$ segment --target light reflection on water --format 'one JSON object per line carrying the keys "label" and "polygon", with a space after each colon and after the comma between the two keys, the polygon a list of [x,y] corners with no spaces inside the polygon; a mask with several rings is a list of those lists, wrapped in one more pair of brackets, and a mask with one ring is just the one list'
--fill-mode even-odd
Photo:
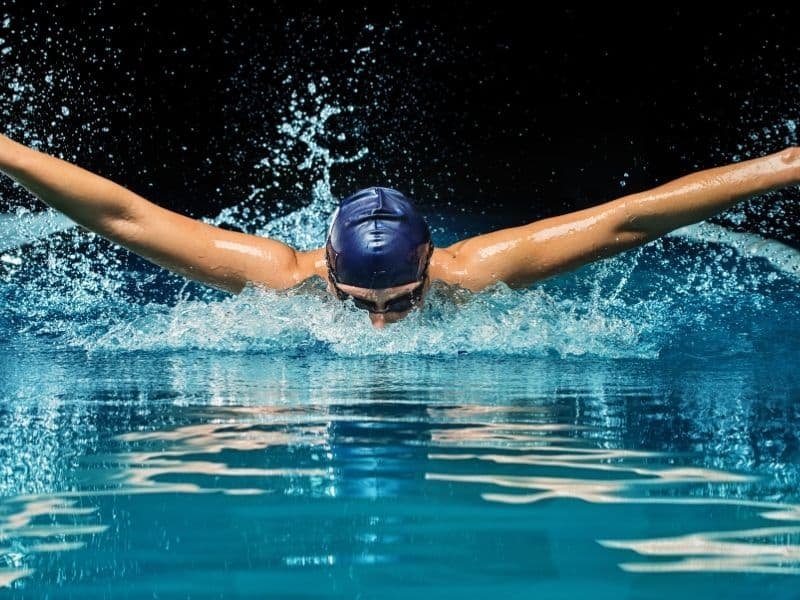
{"label": "light reflection on water", "polygon": [[[0,509],[0,563],[7,568],[0,568],[0,587],[9,587],[14,581],[33,574],[35,569],[25,568],[26,558],[40,553],[58,553],[81,549],[86,544],[81,538],[106,531],[107,525],[90,523],[86,520],[96,521],[96,508],[75,506],[77,502],[54,496],[42,497],[22,497],[6,499]],[[46,523],[41,522],[43,518],[48,519]]]}
{"label": "light reflection on water", "polygon": [[[147,561],[162,537],[171,550],[159,558],[162,570],[178,573],[199,549],[220,560],[246,554],[250,570],[268,579],[278,570],[291,579],[295,570],[328,569],[334,578],[355,567],[431,570],[431,565],[482,572],[497,562],[491,552],[504,548],[503,568],[520,582],[540,578],[576,559],[555,555],[561,539],[584,545],[583,559],[600,571],[606,563],[622,578],[624,573],[725,572],[800,575],[800,506],[792,502],[793,454],[782,451],[767,457],[768,449],[792,448],[794,406],[775,396],[754,407],[751,392],[761,389],[756,370],[731,372],[728,366],[694,372],[665,365],[596,362],[532,361],[514,372],[505,365],[466,359],[451,371],[408,360],[370,365],[362,363],[258,362],[258,372],[239,357],[215,357],[206,366],[221,377],[206,387],[205,404],[197,378],[166,380],[144,373],[156,365],[143,359],[139,375],[95,380],[95,403],[49,403],[46,410],[24,401],[31,390],[21,391],[12,412],[19,424],[27,414],[28,431],[18,431],[27,457],[37,457],[36,443],[60,428],[90,423],[82,440],[68,441],[61,451],[79,459],[60,465],[44,455],[29,464],[28,480],[59,481],[60,487],[7,496],[0,506],[0,585],[30,591],[57,581],[68,588],[104,575],[107,561]],[[769,447],[743,446],[751,432],[782,429]],[[521,553],[539,553],[535,567]],[[772,381],[794,381],[773,370]],[[135,586],[137,567],[129,566],[131,586]],[[761,456],[761,463],[743,462],[747,456]],[[790,385],[783,390],[790,398],[797,388]],[[721,437],[709,436],[709,424]]]}

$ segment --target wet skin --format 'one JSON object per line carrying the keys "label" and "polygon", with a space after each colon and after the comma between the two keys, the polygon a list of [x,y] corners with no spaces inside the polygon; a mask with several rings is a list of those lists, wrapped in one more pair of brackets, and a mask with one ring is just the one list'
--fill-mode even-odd
{"label": "wet skin", "polygon": [[[582,210],[476,236],[433,251],[428,278],[477,292],[500,281],[512,287],[525,287],[542,280],[647,243],[674,229],[709,218],[754,195],[800,184],[800,147],[789,147],[772,154],[691,173],[648,190],[640,191]],[[55,157],[46,155],[0,135],[0,169],[50,206],[64,213],[77,223],[159,265],[191,279],[238,294],[249,284],[271,289],[289,289],[314,276],[328,278],[324,247],[302,252],[278,241],[216,227],[163,208],[111,181]],[[390,299],[406,293],[417,284],[376,290],[340,285],[341,290],[359,299],[377,302],[380,311]],[[369,313],[375,327],[398,321],[411,311]]]}

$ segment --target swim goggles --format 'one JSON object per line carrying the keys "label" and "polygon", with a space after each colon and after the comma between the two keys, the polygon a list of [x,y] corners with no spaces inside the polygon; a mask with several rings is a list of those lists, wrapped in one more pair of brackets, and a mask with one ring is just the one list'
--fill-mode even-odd
{"label": "swim goggles", "polygon": [[380,314],[392,312],[404,312],[410,310],[421,303],[425,282],[424,278],[418,285],[407,293],[390,299],[383,303],[383,308],[379,308],[377,302],[353,296],[345,292],[338,287],[335,277],[329,268],[329,275],[334,290],[339,300],[344,301],[348,299],[352,299],[354,306],[360,309],[365,310],[373,314]]}

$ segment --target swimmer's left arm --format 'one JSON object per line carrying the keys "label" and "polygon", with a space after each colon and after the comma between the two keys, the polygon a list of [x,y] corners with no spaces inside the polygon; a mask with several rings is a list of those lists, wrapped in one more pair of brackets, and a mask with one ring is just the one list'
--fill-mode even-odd
{"label": "swimmer's left arm", "polygon": [[442,252],[443,258],[439,261],[443,279],[477,291],[500,280],[513,286],[523,286],[644,244],[678,228],[703,220],[727,209],[744,199],[772,190],[800,184],[800,148],[788,148],[783,151],[755,159],[696,172],[649,190],[627,196],[587,209],[517,227],[494,232],[460,242]]}

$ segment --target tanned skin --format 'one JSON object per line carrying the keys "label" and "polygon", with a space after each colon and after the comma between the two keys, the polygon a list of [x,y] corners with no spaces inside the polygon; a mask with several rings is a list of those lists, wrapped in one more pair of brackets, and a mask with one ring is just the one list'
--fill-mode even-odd
{"label": "tanned skin", "polygon": [[[426,286],[437,280],[477,291],[500,281],[517,288],[645,244],[675,229],[704,220],[750,197],[800,183],[800,148],[792,147],[754,159],[695,172],[646,191],[627,195],[587,209],[469,238],[433,251]],[[224,230],[160,207],[116,183],[62,160],[26,147],[0,134],[0,169],[42,200],[77,223],[174,272],[209,285],[237,293],[249,284],[275,289],[288,289],[315,275],[328,280],[324,248],[300,252],[276,240]],[[382,304],[409,291],[415,284],[385,289],[373,289],[339,285],[345,293]],[[370,313],[370,319],[376,327],[402,319],[407,313]]]}

